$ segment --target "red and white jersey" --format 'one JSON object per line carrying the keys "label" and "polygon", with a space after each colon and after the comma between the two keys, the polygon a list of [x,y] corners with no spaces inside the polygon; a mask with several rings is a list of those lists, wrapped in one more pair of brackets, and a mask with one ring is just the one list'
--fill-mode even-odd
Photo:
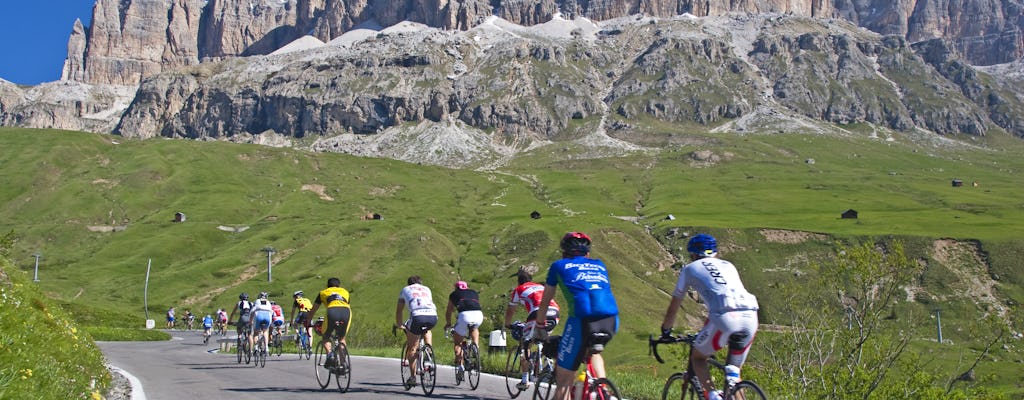
{"label": "red and white jersey", "polygon": [[274,303],[271,307],[273,314],[272,320],[275,321],[283,321],[284,319],[283,315],[283,311],[280,305]]}
{"label": "red and white jersey", "polygon": [[[534,282],[527,282],[515,288],[512,293],[509,305],[523,305],[526,309],[528,313],[532,313],[538,309],[544,293],[544,285]],[[558,306],[553,299],[549,304],[549,310],[558,310]]]}

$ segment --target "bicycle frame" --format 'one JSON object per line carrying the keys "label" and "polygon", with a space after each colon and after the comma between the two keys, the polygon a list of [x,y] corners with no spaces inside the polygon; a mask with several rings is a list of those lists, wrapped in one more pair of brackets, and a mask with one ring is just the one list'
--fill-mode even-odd
{"label": "bicycle frame", "polygon": [[[660,363],[665,363],[657,351],[657,344],[686,343],[689,348],[687,354],[686,370],[682,373],[682,377],[691,388],[701,398],[705,398],[707,390],[695,372],[692,361],[693,343],[696,338],[695,333],[685,336],[669,338],[669,339],[649,337],[649,350]],[[749,398],[766,399],[765,395],[758,385],[751,381],[745,380],[732,384],[728,380],[723,379],[723,398],[740,400]],[[712,368],[718,370],[723,378],[725,376],[725,364],[713,357],[707,357],[709,376]],[[663,399],[667,398],[667,394],[674,380],[679,378],[677,373],[669,377],[663,390]],[[681,396],[689,389],[684,384]],[[710,390],[714,390],[713,386]]]}

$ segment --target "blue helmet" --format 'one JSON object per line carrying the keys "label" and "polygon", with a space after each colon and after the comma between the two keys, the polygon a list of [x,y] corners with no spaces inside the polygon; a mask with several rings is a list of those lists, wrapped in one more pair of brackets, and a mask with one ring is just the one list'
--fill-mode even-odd
{"label": "blue helmet", "polygon": [[689,253],[698,255],[702,257],[712,257],[717,255],[717,241],[713,236],[706,234],[697,234],[688,241],[687,249]]}

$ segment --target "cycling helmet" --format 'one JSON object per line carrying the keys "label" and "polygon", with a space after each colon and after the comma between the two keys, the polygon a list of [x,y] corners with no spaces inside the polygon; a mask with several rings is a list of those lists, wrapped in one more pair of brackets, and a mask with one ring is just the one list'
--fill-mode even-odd
{"label": "cycling helmet", "polygon": [[268,293],[266,292],[260,292],[259,296],[257,297],[260,299],[267,299],[268,297]]}
{"label": "cycling helmet", "polygon": [[717,241],[713,236],[706,234],[698,234],[691,238],[688,243],[687,248],[688,252],[703,257],[712,257],[717,255]]}
{"label": "cycling helmet", "polygon": [[293,297],[302,296],[304,294],[302,290],[298,290],[293,293]]}
{"label": "cycling helmet", "polygon": [[582,232],[569,232],[562,237],[560,244],[560,246],[564,253],[571,255],[584,255],[588,253],[591,243],[591,238]]}
{"label": "cycling helmet", "polygon": [[247,293],[244,292],[239,295],[239,299],[243,301],[248,300],[249,297]]}

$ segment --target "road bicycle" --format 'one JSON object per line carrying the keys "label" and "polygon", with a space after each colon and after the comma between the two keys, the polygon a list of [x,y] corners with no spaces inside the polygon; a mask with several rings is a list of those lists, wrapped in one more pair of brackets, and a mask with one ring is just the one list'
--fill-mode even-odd
{"label": "road bicycle", "polygon": [[308,360],[312,357],[312,347],[310,343],[310,339],[305,324],[300,324],[300,325],[295,336],[295,345],[298,350],[298,355],[300,360],[304,357]]}
{"label": "road bicycle", "polygon": [[185,331],[189,331],[193,330],[195,320],[195,316],[194,315],[190,315],[185,318]]}
{"label": "road bicycle", "polygon": [[[660,364],[665,362],[657,352],[657,345],[662,344],[685,343],[689,347],[686,370],[672,374],[666,381],[662,394],[662,400],[674,399],[689,400],[705,399],[706,389],[702,387],[700,380],[694,372],[690,357],[694,350],[692,345],[697,337],[696,333],[688,335],[654,339],[653,336],[649,337],[649,343],[650,351]],[[755,382],[747,380],[732,383],[725,379],[725,364],[712,357],[708,358],[709,370],[718,370],[717,375],[723,378],[725,385],[722,395],[723,399],[747,400],[754,399],[767,400],[766,396],[760,387]]]}
{"label": "road bicycle", "polygon": [[212,327],[206,328],[208,327],[204,327],[204,331],[203,336],[204,337],[203,341],[204,345],[207,345],[212,334]]}
{"label": "road bicycle", "polygon": [[[317,344],[314,359],[314,365],[317,382],[321,389],[326,389],[330,382],[333,375],[339,392],[344,393],[349,390],[351,379],[351,362],[349,353],[346,345],[333,335],[328,338],[324,338]],[[319,319],[314,325],[314,329],[321,334],[323,333],[323,320]],[[331,351],[327,352],[327,344],[330,344]],[[337,321],[336,325],[341,325]]]}
{"label": "road bicycle", "polygon": [[[461,372],[456,368],[455,384],[460,385],[464,380],[468,380],[472,390],[476,390],[479,385],[482,365],[480,357],[479,346],[472,340],[473,334],[478,328],[476,324],[468,324],[467,335],[463,340],[460,346],[462,351],[463,359]],[[446,332],[446,338],[450,338],[455,335],[455,330],[452,328]]]}
{"label": "road bicycle", "polygon": [[[608,333],[598,332],[592,332],[584,344],[585,352],[584,357],[585,369],[578,374],[573,386],[569,389],[571,399],[610,400],[616,400],[623,399],[616,385],[608,377],[597,377],[592,363],[593,355],[604,350],[602,343],[606,343],[610,338]],[[533,400],[547,400],[552,398],[556,388],[555,371],[544,371],[542,376],[538,378],[538,384],[535,386]],[[547,354],[557,355],[558,341],[549,341]],[[552,335],[549,339],[560,338]]]}
{"label": "road bicycle", "polygon": [[[420,377],[420,383],[423,391],[426,396],[430,396],[434,390],[436,383],[436,361],[434,352],[432,346],[425,341],[425,335],[417,335],[419,338],[413,357],[416,361],[416,367],[414,373]],[[408,391],[415,385],[414,380],[410,383],[411,376],[407,376],[410,372],[405,355],[405,346],[403,345],[400,359],[403,361],[400,364],[401,376],[404,388]],[[393,327],[393,335],[395,331],[397,327]],[[399,329],[406,330],[404,326]]]}
{"label": "road bicycle", "polygon": [[[252,355],[249,346],[248,338],[250,334],[249,326],[245,326],[241,333],[236,338],[236,343],[237,363],[241,364],[244,358],[246,364],[250,363]],[[229,322],[228,325],[235,325],[235,322]]]}
{"label": "road bicycle", "polygon": [[218,334],[223,337],[227,337],[227,331],[226,327],[228,322],[224,321],[226,322],[217,322],[217,327],[216,325],[217,330],[217,334]]}
{"label": "road bicycle", "polygon": [[255,360],[254,366],[265,367],[268,350],[266,340],[263,334],[264,329],[259,329],[254,333],[255,335],[253,356]]}
{"label": "road bicycle", "polygon": [[[506,365],[505,374],[506,389],[512,399],[529,388],[521,386],[522,368],[525,363],[528,382],[533,381],[541,382],[540,378],[544,372],[552,372],[547,376],[553,376],[554,362],[552,358],[545,355],[543,349],[544,345],[543,341],[534,339],[531,332],[531,337],[525,337],[525,325],[517,320],[510,327],[513,338],[519,341],[514,351],[509,352]],[[552,323],[549,328],[553,329],[554,325]],[[532,350],[535,344],[537,350]]]}
{"label": "road bicycle", "polygon": [[275,354],[280,357],[283,353],[283,342],[281,329],[284,328],[274,327],[271,332],[271,337],[269,347],[269,354]]}

